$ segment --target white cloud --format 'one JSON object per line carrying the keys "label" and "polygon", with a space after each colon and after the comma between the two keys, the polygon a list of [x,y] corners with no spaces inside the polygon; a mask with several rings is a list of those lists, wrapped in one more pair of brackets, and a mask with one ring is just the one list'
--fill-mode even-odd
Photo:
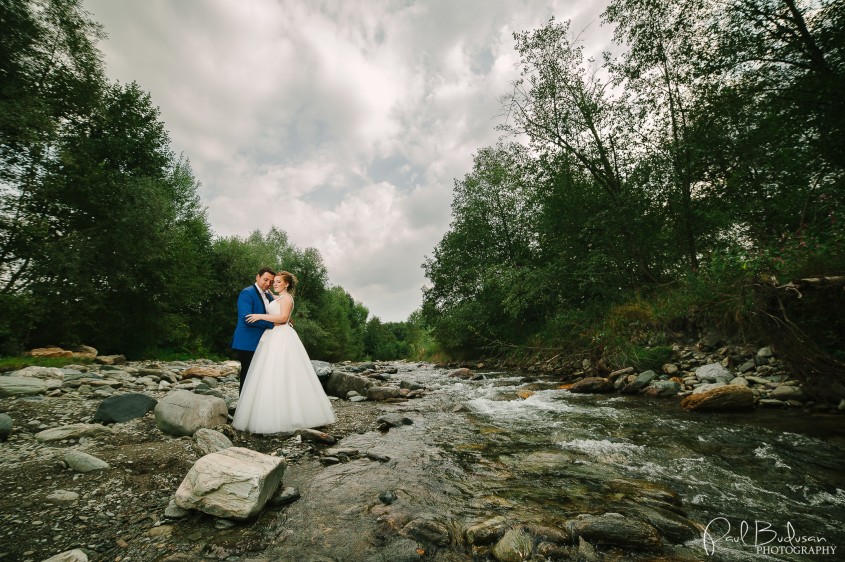
{"label": "white cloud", "polygon": [[124,81],[137,81],[160,107],[175,150],[188,156],[203,187],[201,191],[215,234],[225,236],[278,226],[300,247],[316,247],[324,258],[332,282],[342,286],[383,320],[402,320],[421,304],[420,288],[425,282],[420,265],[449,226],[452,183],[470,170],[474,152],[497,141],[501,110],[498,101],[516,75],[512,32],[541,27],[553,14],[560,20],[574,17],[573,31],[589,26],[584,35],[590,53],[601,50],[609,32],[600,28],[598,17],[604,3],[552,0],[303,1],[225,0],[84,0],[94,19],[104,24],[110,39],[102,44],[109,76]]}

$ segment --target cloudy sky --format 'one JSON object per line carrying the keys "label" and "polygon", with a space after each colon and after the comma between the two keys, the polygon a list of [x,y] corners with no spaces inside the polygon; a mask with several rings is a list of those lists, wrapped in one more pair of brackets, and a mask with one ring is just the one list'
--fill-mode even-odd
{"label": "cloudy sky", "polygon": [[561,21],[571,19],[573,31],[581,31],[587,53],[597,53],[607,46],[610,31],[599,24],[605,0],[84,0],[84,6],[104,28],[109,38],[101,43],[109,76],[122,82],[137,81],[153,98],[170,133],[175,152],[187,155],[202,186],[200,193],[217,236],[244,235],[275,226],[287,232],[294,245],[319,249],[328,270],[331,283],[340,285],[384,321],[402,321],[421,304],[421,287],[427,282],[420,266],[449,227],[452,184],[471,169],[472,156],[479,148],[496,143],[503,118],[499,101],[517,75],[513,32],[541,27],[552,16]]}

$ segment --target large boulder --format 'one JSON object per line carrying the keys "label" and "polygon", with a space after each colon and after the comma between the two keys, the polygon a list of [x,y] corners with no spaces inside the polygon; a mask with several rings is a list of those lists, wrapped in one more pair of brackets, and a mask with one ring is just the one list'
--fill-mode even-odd
{"label": "large boulder", "polygon": [[61,348],[56,346],[48,346],[43,348],[36,348],[28,351],[24,354],[33,357],[48,358],[73,357],[73,352]]}
{"label": "large boulder", "polygon": [[0,376],[0,397],[11,396],[21,396],[43,394],[49,389],[48,384],[39,379],[30,377],[6,376]]}
{"label": "large boulder", "polygon": [[746,387],[734,385],[726,385],[697,394],[692,394],[684,398],[680,404],[681,408],[690,411],[742,410],[753,408],[755,401],[755,396],[752,390]]}
{"label": "large boulder", "polygon": [[132,393],[108,397],[102,401],[94,415],[93,420],[102,423],[121,423],[144,416],[148,412],[153,410],[158,402],[153,398],[147,395],[139,393]]}
{"label": "large boulder", "polygon": [[375,384],[375,381],[354,374],[338,371],[334,371],[328,378],[326,385],[326,393],[341,398],[345,398],[349,391],[354,391],[361,395],[367,395],[367,389]]}
{"label": "large boulder", "polygon": [[14,372],[12,376],[37,378],[46,381],[49,380],[63,380],[65,376],[65,372],[63,369],[54,367],[34,366],[30,366]]}
{"label": "large boulder", "polygon": [[205,456],[196,461],[177,490],[174,499],[177,506],[184,509],[193,509],[219,517],[244,520],[257,515],[275,493],[281,482],[286,464],[283,458],[264,454],[241,447],[232,447]]}
{"label": "large boulder", "polygon": [[158,403],[154,409],[157,426],[162,432],[177,436],[192,435],[200,428],[211,428],[226,424],[228,411],[225,401],[221,398],[209,395],[199,395],[186,390],[177,390],[169,394]]}

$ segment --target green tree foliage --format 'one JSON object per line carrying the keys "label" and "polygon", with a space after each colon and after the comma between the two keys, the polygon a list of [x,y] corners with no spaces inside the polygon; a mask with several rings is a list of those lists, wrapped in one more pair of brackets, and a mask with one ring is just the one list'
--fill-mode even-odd
{"label": "green tree foliage", "polygon": [[[485,346],[558,347],[560,338],[581,342],[601,340],[602,329],[587,325],[604,311],[629,310],[622,304],[676,282],[708,286],[712,298],[713,277],[724,280],[726,292],[753,274],[840,273],[845,264],[843,158],[845,3],[841,0],[802,2],[794,0],[613,0],[602,17],[613,29],[621,55],[605,54],[602,65],[583,56],[583,48],[567,24],[552,20],[540,29],[515,34],[521,75],[504,99],[505,130],[527,140],[525,148],[514,144],[479,150],[471,173],[455,184],[452,224],[423,267],[432,284],[424,290],[423,315],[438,343],[453,352],[477,353]],[[727,255],[736,256],[730,272],[724,266]]]}

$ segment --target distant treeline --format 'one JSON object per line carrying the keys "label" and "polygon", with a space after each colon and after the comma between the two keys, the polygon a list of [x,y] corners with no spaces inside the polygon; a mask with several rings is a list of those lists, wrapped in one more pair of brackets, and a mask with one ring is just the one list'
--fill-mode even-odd
{"label": "distant treeline", "polygon": [[198,196],[199,185],[186,158],[175,155],[157,107],[139,85],[113,83],[105,78],[102,57],[94,43],[103,36],[100,26],[89,19],[80,0],[0,0],[0,354],[8,355],[45,344],[89,344],[104,352],[136,356],[159,353],[225,354],[235,324],[237,293],[252,282],[262,265],[289,270],[300,278],[294,318],[296,327],[312,358],[332,361],[407,357],[423,334],[419,313],[406,322],[384,324],[340,287],[329,284],[327,271],[317,250],[296,248],[277,228],[243,237],[214,237]]}
{"label": "distant treeline", "polygon": [[[577,30],[553,19],[539,29],[514,34],[521,76],[503,98],[504,141],[478,151],[472,171],[455,184],[451,226],[424,265],[431,284],[425,291],[423,313],[438,342],[452,353],[470,355],[524,351],[549,356],[575,348],[599,358],[613,351],[624,364],[650,343],[659,343],[661,332],[684,329],[684,320],[702,314],[727,324],[747,321],[767,306],[754,291],[755,284],[783,284],[798,275],[843,273],[845,266],[845,5],[842,0],[613,0],[603,14],[603,22],[614,30],[614,52],[597,61],[586,58]],[[819,299],[813,316],[816,341],[839,349],[844,331],[840,292]],[[770,308],[784,326],[791,316]]]}

